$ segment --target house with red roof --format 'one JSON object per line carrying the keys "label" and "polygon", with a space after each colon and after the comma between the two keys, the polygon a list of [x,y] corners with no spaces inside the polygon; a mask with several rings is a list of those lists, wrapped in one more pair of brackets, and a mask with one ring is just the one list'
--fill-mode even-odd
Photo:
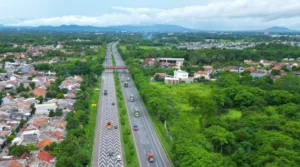
{"label": "house with red roof", "polygon": [[39,157],[37,158],[43,161],[49,162],[49,163],[54,161],[54,158],[51,154],[44,150],[40,151],[37,157]]}
{"label": "house with red roof", "polygon": [[35,96],[37,97],[41,96],[45,98],[46,94],[46,89],[41,88],[37,88],[32,91]]}
{"label": "house with red roof", "polygon": [[199,71],[195,73],[194,74],[194,78],[196,78],[194,79],[203,77],[207,80],[211,80],[210,79],[209,71]]}

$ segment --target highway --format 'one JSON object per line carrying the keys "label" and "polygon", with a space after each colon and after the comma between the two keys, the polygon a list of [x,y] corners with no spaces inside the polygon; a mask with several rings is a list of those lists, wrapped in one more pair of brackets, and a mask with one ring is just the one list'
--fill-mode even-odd
{"label": "highway", "polygon": [[[118,113],[117,106],[111,104],[114,102],[116,105],[116,101],[115,84],[114,79],[113,70],[105,70],[102,74],[102,78],[100,92],[100,96],[98,104],[97,119],[94,142],[92,161],[92,167],[124,167],[123,159],[121,140],[120,134]],[[107,46],[106,55],[104,63],[104,66],[112,66],[111,51],[111,42]],[[112,128],[108,130],[107,127],[107,122],[112,122]],[[117,161],[117,155],[121,155],[121,161]],[[107,90],[107,95],[104,95],[104,90]],[[113,127],[117,126],[118,128]]]}
{"label": "highway", "polygon": [[[122,89],[126,105],[131,126],[132,128],[135,123],[138,127],[138,131],[135,131],[131,128],[138,156],[139,162],[141,167],[172,167],[173,165],[164,150],[153,127],[153,125],[150,119],[143,102],[131,77],[127,71],[123,70],[118,70],[118,74],[122,85]],[[112,52],[117,66],[124,66],[125,64],[118,52],[117,47],[118,42],[112,43]],[[133,113],[134,106],[138,108],[140,113],[140,117],[136,118]],[[124,79],[129,77],[128,88],[124,87],[122,83]],[[148,154],[151,153],[154,155],[154,162],[150,163],[148,160]],[[130,102],[129,96],[134,95],[134,102]]]}

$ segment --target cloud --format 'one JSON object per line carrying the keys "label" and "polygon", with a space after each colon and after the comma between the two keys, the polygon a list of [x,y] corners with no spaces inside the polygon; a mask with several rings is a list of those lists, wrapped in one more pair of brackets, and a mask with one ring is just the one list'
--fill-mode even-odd
{"label": "cloud", "polygon": [[[205,5],[188,6],[179,8],[166,9],[152,8],[138,8],[116,7],[112,7],[115,11],[114,13],[106,14],[96,17],[76,16],[71,15],[67,16],[47,18],[42,18],[23,20],[17,22],[13,25],[37,26],[42,25],[68,25],[72,24],[83,25],[106,26],[119,25],[136,25],[164,23],[171,24],[177,24],[185,26],[197,28],[220,27],[225,27],[239,29],[246,27],[251,27],[255,28],[263,26],[281,25],[290,26],[288,25],[295,26],[300,24],[299,17],[300,19],[300,2],[297,0],[213,0]],[[291,22],[287,25],[287,21],[298,21],[296,22]]]}

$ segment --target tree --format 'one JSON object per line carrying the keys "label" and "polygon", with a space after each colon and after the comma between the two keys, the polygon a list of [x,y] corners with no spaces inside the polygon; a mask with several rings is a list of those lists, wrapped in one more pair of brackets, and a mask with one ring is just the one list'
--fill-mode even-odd
{"label": "tree", "polygon": [[33,91],[35,88],[35,82],[30,82],[29,85]]}
{"label": "tree", "polygon": [[23,83],[22,82],[18,88],[17,89],[18,94],[19,93],[25,91],[26,91],[26,90]]}
{"label": "tree", "polygon": [[55,111],[55,116],[58,116],[59,117],[63,115],[63,110],[61,109],[57,109],[56,113]]}
{"label": "tree", "polygon": [[55,115],[55,114],[54,110],[50,110],[49,113],[49,117],[54,117]]}
{"label": "tree", "polygon": [[63,99],[64,98],[64,94],[60,93],[59,92],[56,96],[57,99]]}
{"label": "tree", "polygon": [[61,91],[61,93],[66,94],[67,94],[69,90],[66,88],[62,88]]}
{"label": "tree", "polygon": [[251,93],[247,91],[243,91],[239,92],[234,98],[234,101],[237,107],[238,106],[243,106],[248,107],[252,105],[254,101],[254,95]]}
{"label": "tree", "polygon": [[37,99],[39,102],[39,104],[42,104],[44,99],[42,96],[38,96],[40,97],[37,97]]}
{"label": "tree", "polygon": [[29,151],[28,147],[23,145],[17,145],[15,144],[10,147],[9,148],[9,155],[13,155],[14,156],[19,157],[24,154],[24,153]]}
{"label": "tree", "polygon": [[11,135],[7,137],[7,142],[10,143],[11,143],[11,141],[16,137],[13,135]]}
{"label": "tree", "polygon": [[281,74],[280,70],[272,70],[271,73],[273,76],[280,75],[281,75]]}
{"label": "tree", "polygon": [[31,115],[35,114],[36,109],[34,104],[33,103],[30,107],[31,109],[31,113],[30,111]]}
{"label": "tree", "polygon": [[274,105],[279,105],[288,103],[292,101],[293,97],[293,95],[287,91],[279,90],[272,90],[269,94],[269,104]]}
{"label": "tree", "polygon": [[210,139],[215,147],[215,149],[220,148],[220,153],[222,153],[223,145],[226,144],[233,144],[234,142],[235,137],[232,133],[227,131],[225,128],[215,125],[214,125],[210,127],[206,129],[205,128],[204,134],[208,137],[206,138]]}

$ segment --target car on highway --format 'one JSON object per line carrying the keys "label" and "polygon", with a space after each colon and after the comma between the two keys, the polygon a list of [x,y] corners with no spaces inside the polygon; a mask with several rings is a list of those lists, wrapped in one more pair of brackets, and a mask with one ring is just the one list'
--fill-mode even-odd
{"label": "car on highway", "polygon": [[134,102],[134,95],[130,95],[130,102]]}
{"label": "car on highway", "polygon": [[134,107],[134,116],[137,118],[140,116],[139,111],[140,110],[136,107]]}
{"label": "car on highway", "polygon": [[133,127],[134,131],[137,131],[138,129],[138,127],[135,123]]}
{"label": "car on highway", "polygon": [[121,161],[121,155],[117,155],[116,157],[117,161]]}
{"label": "car on highway", "polygon": [[104,95],[107,95],[107,90],[104,90]]}

